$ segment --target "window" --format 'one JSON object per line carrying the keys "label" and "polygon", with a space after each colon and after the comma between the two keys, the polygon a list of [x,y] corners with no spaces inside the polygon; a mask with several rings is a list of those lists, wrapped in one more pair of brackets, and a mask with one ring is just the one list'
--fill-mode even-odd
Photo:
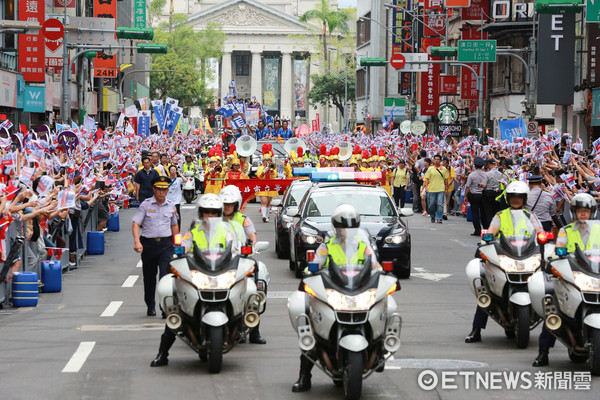
{"label": "window", "polygon": [[365,96],[365,71],[364,69],[360,69],[356,71],[356,97],[359,98],[364,98]]}
{"label": "window", "polygon": [[[369,42],[370,40],[371,20],[363,20],[359,19],[357,22],[357,48]],[[370,12],[363,17],[368,18],[372,17]]]}
{"label": "window", "polygon": [[250,55],[236,55],[236,75],[239,76],[249,76]]}

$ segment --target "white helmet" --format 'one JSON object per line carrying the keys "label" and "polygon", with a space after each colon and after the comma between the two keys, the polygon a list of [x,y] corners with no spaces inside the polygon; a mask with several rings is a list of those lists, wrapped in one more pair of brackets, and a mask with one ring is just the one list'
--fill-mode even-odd
{"label": "white helmet", "polygon": [[521,181],[513,181],[507,186],[506,191],[506,199],[509,203],[510,198],[514,196],[523,198],[523,206],[525,206],[527,202],[527,198],[530,192],[529,186],[525,183]]}
{"label": "white helmet", "polygon": [[225,186],[220,192],[219,196],[223,204],[236,204],[235,211],[239,210],[242,203],[242,196],[240,191],[238,187],[234,185]]}
{"label": "white helmet", "polygon": [[591,211],[591,218],[594,220],[597,208],[597,203],[595,199],[591,195],[587,193],[579,193],[573,197],[570,204],[571,204],[570,210],[572,219],[574,222],[576,219],[576,209],[581,208],[589,208]]}
{"label": "white helmet", "polygon": [[209,193],[210,194],[205,194],[201,196],[197,203],[198,209],[198,217],[202,219],[202,214],[204,210],[218,210],[218,217],[222,217],[223,203],[219,197],[219,196],[215,194]]}
{"label": "white helmet", "polygon": [[352,206],[347,204],[341,204],[337,206],[332,214],[332,224],[334,228],[355,228],[359,227],[360,223],[360,215],[356,209]]}

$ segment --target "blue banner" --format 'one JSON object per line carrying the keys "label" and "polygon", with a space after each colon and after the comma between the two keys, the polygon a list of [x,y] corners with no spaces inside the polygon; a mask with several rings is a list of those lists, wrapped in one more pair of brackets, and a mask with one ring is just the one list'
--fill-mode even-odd
{"label": "blue banner", "polygon": [[143,110],[138,113],[138,122],[137,126],[138,132],[137,132],[139,135],[144,137],[149,136],[150,132],[151,112],[148,110]]}
{"label": "blue banner", "polygon": [[165,125],[165,129],[169,131],[169,135],[173,135],[175,129],[177,125],[182,114],[183,109],[176,106],[170,109],[166,124]]}
{"label": "blue banner", "polygon": [[520,118],[513,120],[499,121],[499,126],[501,133],[501,140],[507,140],[512,143],[515,137],[526,137],[527,132],[525,123],[521,117]]}
{"label": "blue banner", "polygon": [[151,103],[152,103],[152,107],[156,117],[158,127],[161,134],[164,128],[165,120],[165,116],[163,108],[163,101],[161,100],[152,100]]}
{"label": "blue banner", "polygon": [[168,97],[167,97],[165,101],[165,110],[164,115],[167,116],[168,116],[171,109],[178,106],[178,101],[179,100]]}

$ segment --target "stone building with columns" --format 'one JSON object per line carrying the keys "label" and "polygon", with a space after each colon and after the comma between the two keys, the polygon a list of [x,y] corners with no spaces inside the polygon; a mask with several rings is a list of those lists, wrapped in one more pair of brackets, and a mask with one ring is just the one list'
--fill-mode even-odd
{"label": "stone building with columns", "polygon": [[[188,14],[188,23],[199,30],[212,22],[220,22],[227,37],[224,47],[224,55],[218,62],[217,72],[218,80],[218,98],[223,98],[227,93],[231,80],[235,80],[239,97],[248,98],[254,96],[263,104],[272,116],[278,115],[283,118],[292,120],[294,126],[304,123],[310,124],[319,112],[324,123],[322,110],[309,107],[306,95],[310,87],[310,74],[315,72],[320,67],[311,64],[311,53],[319,52],[318,41],[314,33],[298,20],[299,16],[316,6],[315,0],[205,0],[200,3],[173,0],[173,12]],[[337,2],[332,0],[331,5],[337,8]]]}

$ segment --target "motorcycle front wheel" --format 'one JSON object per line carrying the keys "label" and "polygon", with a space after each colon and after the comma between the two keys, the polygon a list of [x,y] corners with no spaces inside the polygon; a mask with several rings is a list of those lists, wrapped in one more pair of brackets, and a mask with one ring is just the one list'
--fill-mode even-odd
{"label": "motorcycle front wheel", "polygon": [[190,204],[192,202],[193,198],[193,194],[187,191],[186,190],[183,194],[183,196],[187,204]]}
{"label": "motorcycle front wheel", "polygon": [[600,375],[600,329],[591,329],[590,336],[592,340],[589,349],[589,366],[591,374],[596,376]]}
{"label": "motorcycle front wheel", "polygon": [[210,341],[208,347],[208,368],[209,372],[214,373],[219,373],[222,367],[223,351],[223,327],[215,327],[211,326],[209,329],[209,337]]}
{"label": "motorcycle front wheel", "polygon": [[348,400],[357,400],[361,398],[362,384],[363,356],[361,352],[357,352],[347,351],[345,355],[346,364],[343,375],[343,380],[345,399]]}
{"label": "motorcycle front wheel", "polygon": [[529,342],[530,338],[529,321],[529,306],[520,306],[514,305],[515,317],[515,332],[516,338],[517,348],[523,349],[528,347]]}

